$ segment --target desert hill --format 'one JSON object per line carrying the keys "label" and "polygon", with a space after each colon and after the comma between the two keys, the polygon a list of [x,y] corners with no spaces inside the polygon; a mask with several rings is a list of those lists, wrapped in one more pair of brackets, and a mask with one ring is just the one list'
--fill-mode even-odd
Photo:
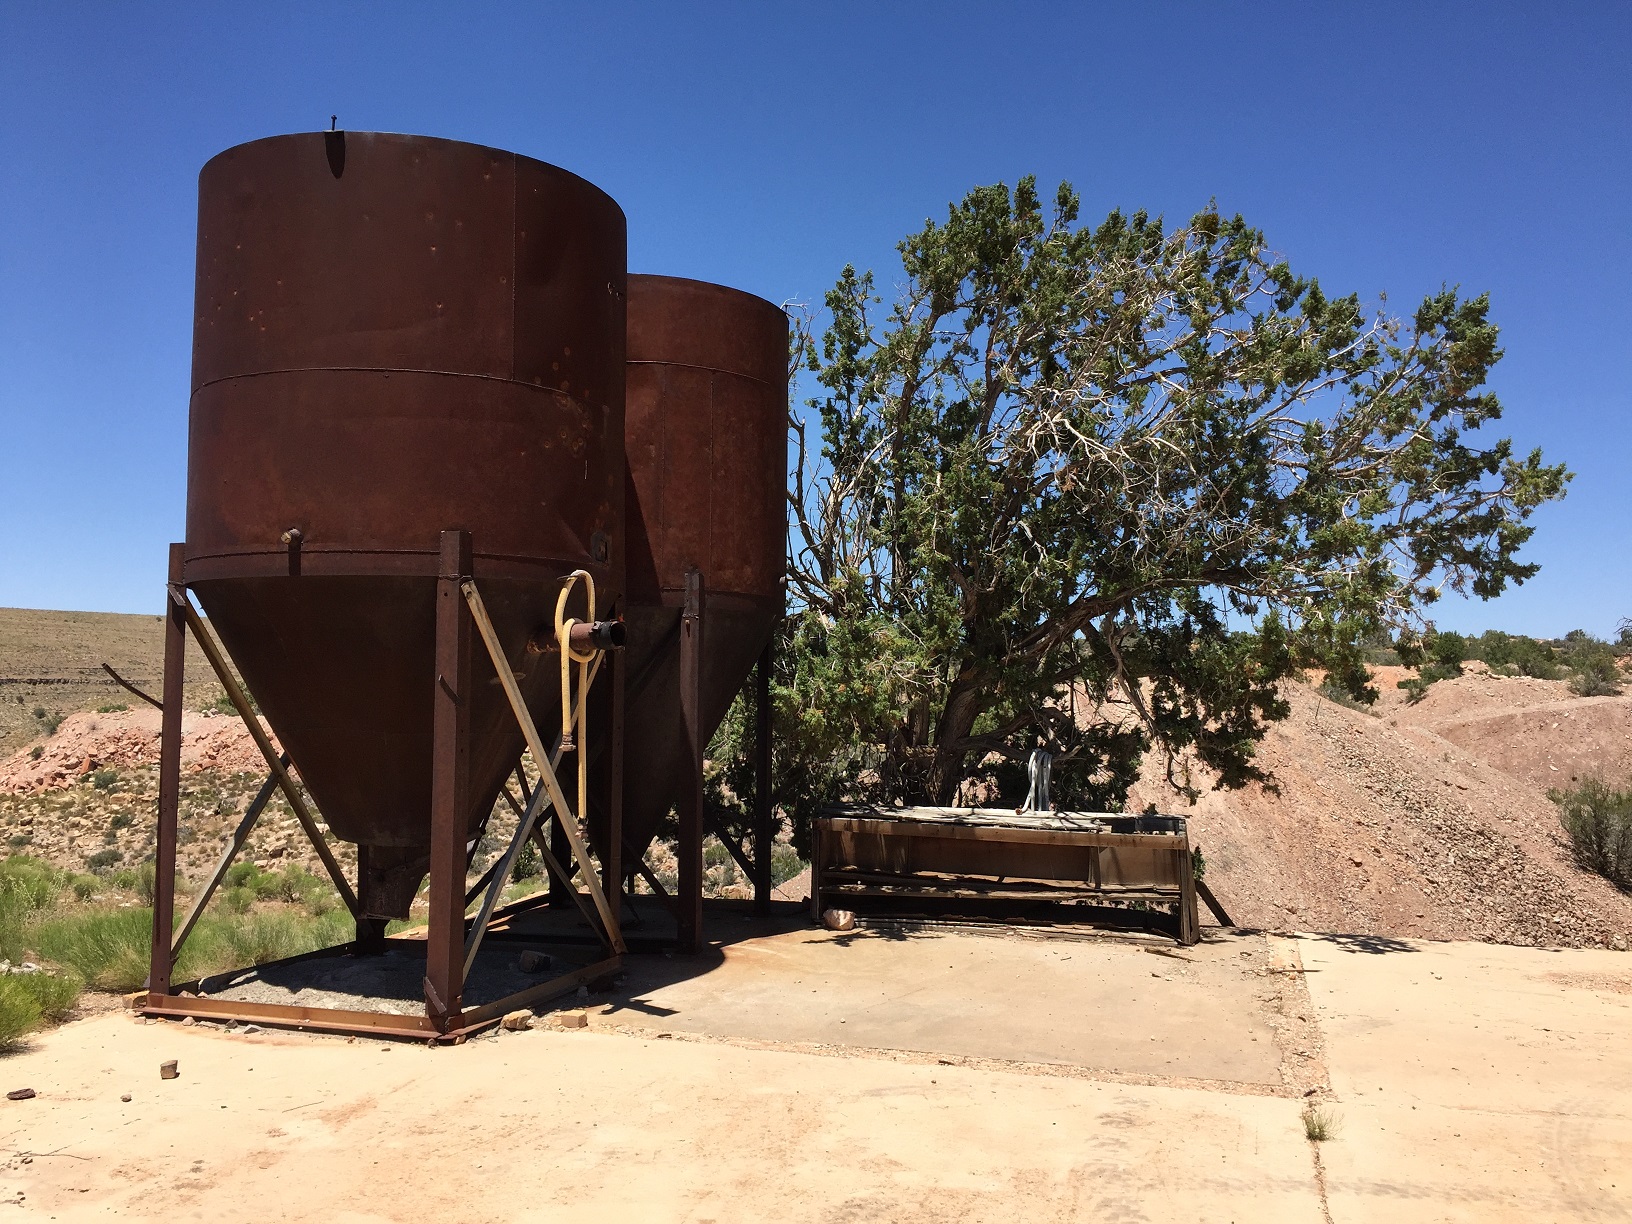
{"label": "desert hill", "polygon": [[1632,898],[1572,862],[1547,790],[1596,772],[1616,781],[1632,774],[1632,697],[1575,698],[1564,683],[1497,676],[1474,663],[1461,678],[1439,682],[1414,706],[1394,687],[1405,668],[1376,668],[1381,700],[1368,712],[1337,704],[1311,685],[1289,685],[1293,714],[1268,734],[1258,756],[1278,781],[1279,794],[1255,787],[1233,792],[1209,791],[1189,810],[1150,763],[1130,798],[1130,809],[1153,803],[1163,811],[1187,811],[1208,863],[1208,881],[1238,925],[1542,945],[1624,946],[1632,930]]}

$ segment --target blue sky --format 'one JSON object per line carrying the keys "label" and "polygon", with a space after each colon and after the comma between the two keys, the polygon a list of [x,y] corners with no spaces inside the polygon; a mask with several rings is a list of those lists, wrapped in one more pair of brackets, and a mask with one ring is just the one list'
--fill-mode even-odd
{"label": "blue sky", "polygon": [[629,268],[726,282],[776,300],[818,300],[846,262],[877,268],[887,286],[895,242],[973,185],[1034,175],[1076,184],[1090,220],[1117,206],[1185,217],[1212,198],[1265,230],[1272,245],[1333,292],[1386,293],[1400,310],[1445,282],[1490,292],[1507,354],[1492,383],[1508,407],[1500,429],[1578,472],[1566,502],[1543,511],[1526,556],[1544,567],[1534,581],[1490,604],[1442,603],[1441,626],[1554,635],[1579,626],[1606,636],[1632,609],[1632,397],[1627,378],[1632,191],[1632,4],[1555,4],[683,5],[75,5],[4,0],[0,27],[0,605],[150,612],[159,606],[166,543],[182,533],[197,169],[218,150],[259,136],[328,126],[426,133],[500,146],[567,166],[609,190],[629,215]]}

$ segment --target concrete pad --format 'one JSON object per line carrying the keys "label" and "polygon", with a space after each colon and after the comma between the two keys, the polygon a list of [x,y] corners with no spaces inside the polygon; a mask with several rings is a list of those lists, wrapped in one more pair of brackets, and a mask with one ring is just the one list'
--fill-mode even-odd
{"label": "concrete pad", "polygon": [[1393,1224],[1427,1221],[1632,1220],[1632,959],[1622,953],[1335,937],[1299,937],[1296,944],[1322,1032],[1341,1128],[1338,1139],[1321,1147],[1334,1224],[1386,1218]]}
{"label": "concrete pad", "polygon": [[[0,1163],[0,1201],[19,1202],[34,1216],[73,1220],[119,1216],[176,1220],[317,1220],[348,1224],[433,1219],[528,1221],[914,1221],[1321,1221],[1313,1168],[1293,1100],[943,1066],[820,1056],[683,1040],[532,1030],[443,1049],[272,1033],[239,1036],[110,1014],[68,1025],[2,1063],[8,1084],[36,1087],[36,1100],[0,1103],[7,1159]],[[182,1077],[160,1082],[158,1062],[178,1058]]]}
{"label": "concrete pad", "polygon": [[1127,1073],[1279,1087],[1282,1082],[1271,1007],[1279,986],[1256,974],[1271,961],[1270,948],[1261,936],[1231,936],[1178,951],[1178,956],[1152,955],[1144,946],[1108,939],[1042,939],[953,930],[906,933],[871,929],[842,934],[804,927],[722,945],[719,964],[703,972],[679,958],[631,958],[626,981],[606,1011],[619,1023],[728,1038],[927,1052],[1019,1062],[1055,1063]]}

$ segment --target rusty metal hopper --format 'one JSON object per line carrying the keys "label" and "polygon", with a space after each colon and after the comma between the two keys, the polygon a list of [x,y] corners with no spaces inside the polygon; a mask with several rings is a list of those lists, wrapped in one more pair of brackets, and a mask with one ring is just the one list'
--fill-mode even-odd
{"label": "rusty metal hopper", "polygon": [[[453,141],[387,134],[329,132],[276,137],[235,147],[210,160],[201,175],[184,575],[335,835],[370,849],[361,897],[368,913],[403,913],[423,872],[429,840],[435,604],[439,535],[446,528],[471,532],[475,577],[544,735],[556,729],[553,657],[526,653],[532,631],[550,622],[561,576],[579,567],[593,573],[604,611],[621,595],[624,503],[625,220],[614,200],[565,170],[507,152]],[[489,661],[478,651],[470,746],[472,825],[488,810],[523,744]]]}
{"label": "rusty metal hopper", "polygon": [[680,620],[687,569],[701,571],[705,606],[700,691],[703,734],[716,729],[783,614],[786,541],[786,429],[788,332],[785,314],[770,302],[723,286],[670,277],[631,275],[629,279],[626,425],[628,566],[623,816],[626,848],[637,855],[646,848],[689,774],[680,709]]}

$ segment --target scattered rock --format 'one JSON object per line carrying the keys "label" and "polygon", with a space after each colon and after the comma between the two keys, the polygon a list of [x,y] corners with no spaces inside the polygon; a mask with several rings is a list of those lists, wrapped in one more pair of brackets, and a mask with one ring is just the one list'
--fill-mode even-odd
{"label": "scattered rock", "polygon": [[529,973],[541,972],[550,968],[552,963],[552,958],[547,954],[528,949],[521,952],[519,958],[519,967],[522,972]]}
{"label": "scattered rock", "polygon": [[530,1011],[523,1009],[508,1013],[501,1019],[501,1029],[512,1032],[528,1030],[532,1027],[534,1017]]}
{"label": "scattered rock", "polygon": [[576,992],[576,997],[580,999],[584,999],[589,997],[589,990],[587,986],[580,986]]}
{"label": "scattered rock", "polygon": [[130,1093],[125,1093],[120,1096],[121,1102],[128,1103],[133,1099]]}
{"label": "scattered rock", "polygon": [[829,930],[841,932],[852,931],[856,925],[855,914],[850,911],[830,908],[825,910],[822,915],[823,925]]}
{"label": "scattered rock", "polygon": [[35,1090],[31,1088],[20,1088],[7,1092],[7,1099],[17,1101],[31,1099],[35,1098],[37,1094]]}
{"label": "scattered rock", "polygon": [[191,1016],[187,1016],[182,1019],[181,1024],[184,1026],[194,1026],[197,1022],[195,1017]]}
{"label": "scattered rock", "polygon": [[160,1075],[162,1080],[172,1080],[179,1077],[179,1066],[177,1060],[168,1060],[160,1063]]}
{"label": "scattered rock", "polygon": [[585,1012],[581,1010],[559,1013],[556,1019],[560,1027],[568,1029],[579,1029],[587,1027],[588,1018]]}

